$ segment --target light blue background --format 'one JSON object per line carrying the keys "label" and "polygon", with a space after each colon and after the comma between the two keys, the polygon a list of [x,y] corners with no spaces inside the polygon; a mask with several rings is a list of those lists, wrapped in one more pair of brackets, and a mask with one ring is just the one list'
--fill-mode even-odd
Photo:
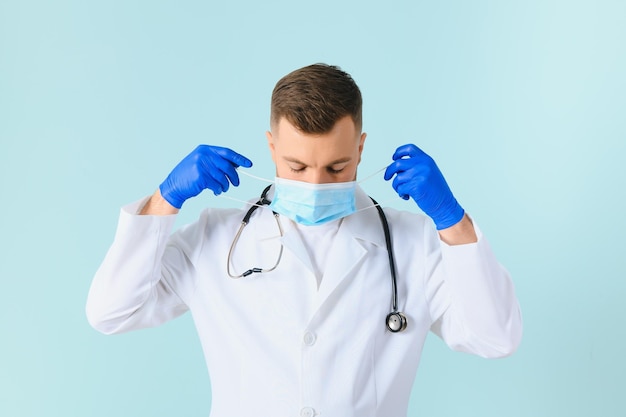
{"label": "light blue background", "polygon": [[[2,246],[0,268],[0,416],[208,416],[210,384],[199,344],[189,315],[156,329],[106,337],[89,328],[83,312],[90,281],[113,238],[119,207],[152,192],[173,166],[200,142],[230,146],[256,161],[251,172],[267,177],[274,175],[263,132],[268,128],[269,96],[276,81],[289,71],[314,62],[336,63],[353,75],[364,94],[364,130],[369,134],[360,171],[361,177],[385,166],[397,145],[414,141],[436,159],[460,201],[482,227],[501,261],[513,275],[524,313],[525,335],[519,351],[509,359],[490,361],[451,351],[434,336],[428,340],[412,395],[410,416],[447,417],[460,416],[625,416],[626,274],[624,199],[626,184],[626,7],[624,1],[331,1],[106,1],[1,1],[0,6],[0,179]],[[240,205],[205,193],[185,206],[178,222],[192,221],[204,205]],[[368,193],[388,202],[390,186],[379,178],[363,184]],[[234,196],[247,199],[263,185],[246,177]],[[414,210],[412,204],[398,199],[392,205]]]}

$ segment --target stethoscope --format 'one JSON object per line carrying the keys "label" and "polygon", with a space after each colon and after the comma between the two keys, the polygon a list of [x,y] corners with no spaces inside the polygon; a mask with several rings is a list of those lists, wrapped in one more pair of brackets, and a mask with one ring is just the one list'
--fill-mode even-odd
{"label": "stethoscope", "polygon": [[[392,281],[392,310],[386,317],[386,325],[387,329],[394,333],[400,332],[406,329],[407,325],[407,321],[406,317],[403,313],[398,311],[397,304],[398,297],[395,266],[389,226],[383,210],[374,199],[370,197],[378,212],[383,229],[388,256],[390,272]],[[250,219],[255,210],[264,205],[268,205],[272,202],[266,198],[271,186],[265,188],[262,193],[259,200],[249,209],[243,218],[241,223],[228,252],[227,263],[227,273],[231,278],[236,279],[249,276],[254,273],[263,273],[270,272],[276,269],[281,260],[283,252],[283,246],[281,245],[277,259],[274,265],[269,268],[261,268],[257,267],[251,268],[238,275],[233,274],[230,269],[232,254],[244,228],[250,221]],[[273,212],[281,238],[283,235],[283,230],[279,220],[279,213]]]}

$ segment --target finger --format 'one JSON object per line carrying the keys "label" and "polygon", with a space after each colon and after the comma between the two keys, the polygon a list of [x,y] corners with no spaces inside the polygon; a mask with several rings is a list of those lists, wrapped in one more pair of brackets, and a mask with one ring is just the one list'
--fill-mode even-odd
{"label": "finger", "polygon": [[234,166],[230,165],[227,169],[223,171],[224,174],[228,179],[234,186],[239,186],[240,182],[238,174]]}
{"label": "finger", "polygon": [[398,173],[392,182],[392,186],[396,192],[401,195],[408,194],[409,194],[406,189],[406,184],[407,184],[411,183],[412,179],[412,177],[401,172],[402,173]]}
{"label": "finger", "polygon": [[409,194],[403,189],[404,187],[405,182],[401,181],[399,181],[397,175],[396,177],[392,183],[392,185],[394,189],[402,199],[407,200],[409,199]]}
{"label": "finger", "polygon": [[384,179],[387,180],[391,179],[394,175],[405,170],[409,168],[409,167],[407,163],[408,160],[401,160],[403,159],[392,162],[389,166],[388,166],[385,172]]}
{"label": "finger", "polygon": [[[222,177],[228,181],[232,182],[235,186],[239,185],[239,178],[235,168],[238,166],[229,160],[223,158],[219,155],[214,154],[212,159],[211,159],[215,167],[214,170],[219,172]],[[219,175],[215,171],[213,175]]]}
{"label": "finger", "polygon": [[211,189],[209,190],[213,191],[214,195],[218,195],[225,191],[223,187],[224,187],[222,182],[216,180],[213,176],[209,175],[208,174],[205,178],[204,188]]}
{"label": "finger", "polygon": [[409,194],[403,191],[399,191],[401,186],[404,184],[404,181],[400,180],[398,175],[397,175],[392,183],[393,190],[394,189],[402,199],[407,200],[410,198]]}
{"label": "finger", "polygon": [[396,189],[398,194],[405,199],[408,199],[409,196],[413,197],[417,201],[422,199],[426,192],[425,188],[421,184],[422,179],[414,179],[419,182],[414,181],[410,182],[404,182],[398,185]]}
{"label": "finger", "polygon": [[397,167],[394,162],[386,168],[384,175],[384,180],[387,181],[393,177],[397,172]]}
{"label": "finger", "polygon": [[417,157],[423,155],[427,155],[419,148],[413,144],[407,144],[397,148],[392,158],[392,159],[397,160],[406,157]]}
{"label": "finger", "polygon": [[212,151],[228,161],[232,163],[236,166],[240,166],[248,168],[253,165],[252,161],[240,154],[228,148],[220,147],[212,147]]}
{"label": "finger", "polygon": [[229,182],[220,165],[233,167],[230,163],[218,157],[213,157],[207,156],[200,161],[201,167],[201,172],[205,182],[205,188],[210,188],[216,195],[222,192],[226,192],[229,187]]}
{"label": "finger", "polygon": [[418,166],[408,171],[398,173],[392,184],[398,194],[405,199],[410,196],[417,200],[423,196],[426,189],[429,172],[429,167]]}
{"label": "finger", "polygon": [[408,158],[410,159],[399,159],[390,164],[387,168],[385,172],[385,180],[388,180],[393,177],[394,174],[397,174],[418,168],[422,167],[420,159]]}

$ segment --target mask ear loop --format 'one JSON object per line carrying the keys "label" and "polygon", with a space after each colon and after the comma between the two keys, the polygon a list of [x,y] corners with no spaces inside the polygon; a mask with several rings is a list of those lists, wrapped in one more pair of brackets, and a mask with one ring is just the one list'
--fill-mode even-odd
{"label": "mask ear loop", "polygon": [[[369,175],[364,178],[357,181],[357,184],[361,185],[360,184],[376,176],[387,169],[387,166],[383,166],[383,167]],[[382,203],[379,203],[372,199],[372,200],[374,204],[370,206],[364,207],[356,210],[355,213],[377,207],[381,207],[382,209],[382,205],[392,201],[391,199],[383,201]]]}
{"label": "mask ear loop", "polygon": [[[259,204],[259,202],[254,203],[249,201],[236,198],[226,195],[223,192],[219,197],[234,201],[245,204],[251,206],[255,206],[261,208],[269,208],[267,204],[263,205]],[[238,173],[260,181],[269,183],[274,185],[275,181],[251,174],[246,171],[237,171]]]}
{"label": "mask ear loop", "polygon": [[362,179],[358,180],[357,183],[360,184],[374,177],[385,170],[386,170],[387,166],[385,166],[380,169]]}
{"label": "mask ear loop", "polygon": [[242,174],[251,178],[252,178],[265,182],[273,184],[275,181],[271,179],[268,179],[251,174],[246,171],[238,171],[238,174]]}

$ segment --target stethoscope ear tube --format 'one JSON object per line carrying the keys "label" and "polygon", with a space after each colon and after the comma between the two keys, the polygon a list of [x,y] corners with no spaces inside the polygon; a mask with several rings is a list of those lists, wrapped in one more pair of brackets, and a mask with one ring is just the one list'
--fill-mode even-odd
{"label": "stethoscope ear tube", "polygon": [[[259,200],[247,212],[244,217],[229,249],[227,260],[227,273],[232,279],[237,279],[251,275],[255,273],[263,273],[270,272],[276,269],[281,260],[283,252],[283,247],[282,244],[276,261],[272,267],[266,268],[253,267],[240,274],[234,273],[231,270],[231,261],[233,252],[244,228],[250,221],[250,219],[255,210],[261,206],[270,204],[271,203],[266,197],[270,189],[271,185],[264,189]],[[278,214],[273,212],[281,238],[283,235],[282,227],[278,218]]]}

